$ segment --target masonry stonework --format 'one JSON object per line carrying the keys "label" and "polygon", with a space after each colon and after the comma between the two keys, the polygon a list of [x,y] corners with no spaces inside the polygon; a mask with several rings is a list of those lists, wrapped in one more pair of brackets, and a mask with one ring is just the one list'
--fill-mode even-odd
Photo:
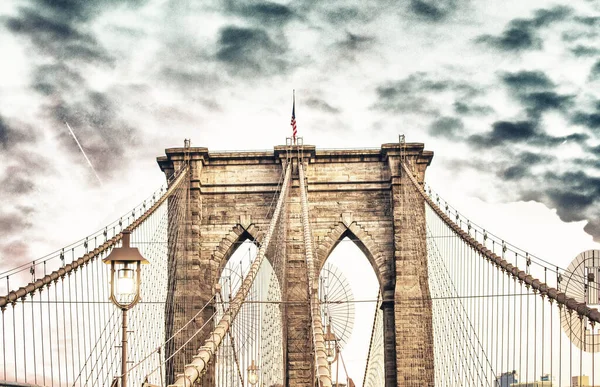
{"label": "masonry stonework", "polygon": [[[285,251],[287,267],[283,299],[291,301],[284,317],[285,386],[313,386],[314,374],[305,255],[302,228],[297,162],[305,162],[309,207],[316,266],[320,269],[336,245],[347,236],[354,241],[368,259],[378,279],[383,299],[386,386],[433,385],[433,344],[426,257],[424,203],[411,189],[410,182],[401,169],[402,159],[409,167],[409,171],[421,182],[433,155],[419,143],[401,144],[383,144],[381,149],[319,150],[312,146],[278,146],[271,152],[210,152],[205,148],[171,148],[157,160],[162,170],[169,175],[188,159],[191,170],[189,212],[186,227],[191,228],[183,260],[188,262],[186,280],[178,282],[172,297],[174,303],[185,300],[192,307],[177,314],[168,324],[167,331],[175,331],[212,297],[213,287],[226,263],[240,243],[247,239],[260,241],[268,226],[271,200],[276,193],[286,160],[291,157],[294,173],[285,216]],[[183,359],[175,359],[173,372],[181,372]],[[210,315],[209,311],[201,317],[204,321]],[[206,338],[198,337],[199,344]],[[203,321],[195,321],[199,327]]]}

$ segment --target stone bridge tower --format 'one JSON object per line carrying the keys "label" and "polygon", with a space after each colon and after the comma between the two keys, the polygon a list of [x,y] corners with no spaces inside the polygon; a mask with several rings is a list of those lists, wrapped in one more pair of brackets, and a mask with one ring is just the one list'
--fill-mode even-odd
{"label": "stone bridge tower", "polygon": [[[399,144],[383,144],[380,149],[321,150],[311,146],[276,146],[273,151],[253,152],[209,152],[207,148],[172,148],[166,150],[166,155],[158,158],[159,167],[168,175],[185,163],[190,162],[191,172],[187,226],[191,230],[186,243],[186,281],[178,281],[171,298],[178,304],[182,301],[190,307],[184,311],[175,309],[174,318],[167,322],[167,332],[177,330],[184,321],[188,321],[210,298],[221,271],[239,244],[247,239],[259,240],[267,228],[270,203],[277,190],[284,162],[290,154],[294,164],[303,159],[306,172],[310,216],[317,262],[319,269],[340,240],[350,236],[369,260],[377,276],[383,300],[384,345],[386,386],[418,385],[433,386],[433,347],[431,307],[427,271],[424,205],[401,168],[401,160],[406,163],[419,182],[423,182],[426,168],[434,155],[419,143]],[[297,168],[295,168],[287,205],[285,251],[288,272],[284,297],[287,301],[302,301],[288,307],[284,321],[284,346],[286,386],[313,386],[313,356],[307,348],[311,347],[308,295]],[[204,318],[212,312],[206,311]]]}

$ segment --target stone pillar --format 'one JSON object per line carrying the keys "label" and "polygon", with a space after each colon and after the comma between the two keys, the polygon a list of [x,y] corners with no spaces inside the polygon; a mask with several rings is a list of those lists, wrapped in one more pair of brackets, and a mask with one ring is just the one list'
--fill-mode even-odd
{"label": "stone pillar", "polygon": [[[196,151],[193,158],[187,154],[184,148],[180,154],[172,156],[167,168],[162,168],[167,177],[187,163],[189,164],[188,181],[182,183],[181,191],[169,198],[168,244],[169,248],[168,274],[168,296],[165,309],[165,336],[170,337],[182,327],[212,298],[213,286],[215,282],[214,265],[211,260],[201,258],[201,238],[202,200],[199,183],[204,161],[204,153]],[[166,363],[167,383],[171,383],[178,372],[182,372],[185,364],[190,363],[197,350],[204,341],[206,335],[200,334],[195,337],[185,350],[181,351]],[[214,306],[209,306],[167,345],[165,352],[165,358],[169,357],[195,333],[214,312]],[[205,385],[213,385],[212,372],[207,372],[204,381]]]}
{"label": "stone pillar", "polygon": [[396,276],[394,302],[396,346],[397,386],[434,386],[432,317],[431,306],[431,298],[428,284],[425,215],[424,202],[402,169],[400,164],[403,157],[411,166],[411,173],[415,174],[419,182],[423,181],[425,168],[429,160],[422,161],[419,154],[404,154],[399,146],[396,152],[388,152],[388,163],[391,172],[395,251],[394,255]]}
{"label": "stone pillar", "polygon": [[384,334],[383,338],[384,342],[384,360],[385,382],[385,387],[393,387],[397,386],[396,344],[395,320],[394,301],[394,297],[395,293],[394,288],[382,289],[382,298],[381,307],[383,314],[383,326]]}

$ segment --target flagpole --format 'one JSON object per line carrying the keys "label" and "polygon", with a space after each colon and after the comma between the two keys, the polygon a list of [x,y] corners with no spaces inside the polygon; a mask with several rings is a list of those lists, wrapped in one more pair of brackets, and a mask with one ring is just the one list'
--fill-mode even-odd
{"label": "flagpole", "polygon": [[291,118],[292,133],[293,145],[296,145],[297,143],[296,137],[297,133],[297,129],[295,117],[295,89],[293,89],[293,100],[292,119]]}

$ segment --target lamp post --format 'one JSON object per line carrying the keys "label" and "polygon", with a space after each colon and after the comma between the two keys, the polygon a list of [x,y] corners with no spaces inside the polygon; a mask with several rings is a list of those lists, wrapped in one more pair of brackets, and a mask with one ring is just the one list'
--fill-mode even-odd
{"label": "lamp post", "polygon": [[141,270],[141,264],[147,264],[148,262],[140,253],[138,249],[134,247],[130,247],[130,231],[125,229],[122,233],[122,247],[113,249],[109,255],[103,259],[103,263],[110,264],[110,300],[118,307],[122,310],[122,344],[121,387],[127,387],[127,311],[139,302],[140,298]]}
{"label": "lamp post", "polygon": [[257,370],[258,372],[258,368],[255,364],[255,362],[256,361],[252,360],[251,364],[248,368],[248,382],[252,385],[256,385],[258,381],[258,375]]}
{"label": "lamp post", "polygon": [[335,335],[331,330],[331,326],[329,323],[327,326],[327,331],[324,337],[325,344],[327,357],[327,360],[330,365],[337,360],[338,353],[337,348],[337,339]]}

